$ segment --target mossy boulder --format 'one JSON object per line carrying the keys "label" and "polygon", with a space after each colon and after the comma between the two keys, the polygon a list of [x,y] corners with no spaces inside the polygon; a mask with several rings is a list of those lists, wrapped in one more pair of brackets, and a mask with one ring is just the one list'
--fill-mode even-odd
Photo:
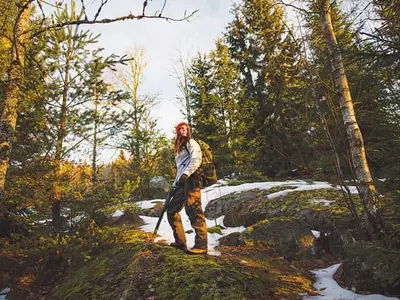
{"label": "mossy boulder", "polygon": [[320,236],[316,239],[314,247],[314,251],[315,255],[321,257],[327,254],[333,255],[333,257],[340,258],[344,256],[345,248],[352,244],[356,242],[355,238],[350,230],[345,230],[341,231],[335,231],[328,233],[320,232]]}
{"label": "mossy boulder", "polygon": [[365,291],[382,294],[393,295],[400,295],[400,249],[391,249],[374,244],[365,242],[352,244],[345,248],[345,258],[336,275],[336,279],[344,286],[350,289],[358,291]]}
{"label": "mossy boulder", "polygon": [[242,234],[247,243],[261,244],[269,246],[272,249],[276,256],[282,256],[287,259],[291,260],[302,256],[311,254],[311,250],[315,239],[308,224],[297,218],[290,218],[283,217],[279,218],[267,219],[247,228]]}
{"label": "mossy boulder", "polygon": [[219,217],[227,214],[231,211],[237,211],[241,209],[247,202],[251,203],[257,198],[258,190],[249,190],[243,192],[237,193],[233,193],[217,199],[211,200],[207,205],[205,209],[205,216],[209,219],[215,219]]}
{"label": "mossy boulder", "polygon": [[152,201],[153,205],[154,203],[153,207],[144,209],[140,209],[139,214],[140,215],[152,217],[160,217],[164,203],[163,201]]}
{"label": "mossy boulder", "polygon": [[50,293],[48,299],[144,299],[224,299],[228,300],[259,299],[300,299],[300,294],[312,293],[311,282],[306,272],[289,268],[279,260],[275,261],[264,258],[256,260],[250,257],[244,258],[233,255],[223,258],[208,256],[200,256],[186,255],[182,251],[165,245],[147,242],[142,233],[130,230],[119,235],[119,241],[105,248],[103,252],[87,261],[74,263],[65,274],[65,276]]}
{"label": "mossy boulder", "polygon": [[[334,188],[330,188],[314,190],[300,191],[293,190],[291,186],[285,186],[264,190],[254,190],[230,194],[215,200],[210,201],[205,210],[206,217],[210,219],[224,215],[224,226],[231,227],[243,226],[247,227],[255,224],[265,219],[276,217],[291,216],[297,217],[307,222],[312,229],[329,232],[342,228],[346,229],[354,226],[350,215],[343,202],[342,192]],[[275,196],[277,192],[283,192],[284,193]]]}
{"label": "mossy boulder", "polygon": [[242,233],[236,232],[232,233],[231,233],[218,239],[220,245],[223,246],[237,246],[244,245],[245,243],[245,242],[241,234]]}
{"label": "mossy boulder", "polygon": [[122,215],[118,217],[113,221],[113,225],[119,225],[117,226],[125,225],[129,227],[136,228],[137,228],[144,223],[142,219],[141,219],[136,211],[132,210],[125,210],[123,214],[124,215]]}

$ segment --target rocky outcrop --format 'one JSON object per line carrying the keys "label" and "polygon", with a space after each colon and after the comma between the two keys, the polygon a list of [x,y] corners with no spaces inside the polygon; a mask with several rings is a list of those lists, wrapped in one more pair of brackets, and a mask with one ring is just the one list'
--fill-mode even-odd
{"label": "rocky outcrop", "polygon": [[231,234],[222,237],[218,240],[220,245],[225,246],[240,246],[245,244],[245,242],[243,238],[241,233],[237,232],[233,232],[235,233],[229,233]]}
{"label": "rocky outcrop", "polygon": [[357,291],[366,291],[374,293],[384,294],[400,296],[400,249],[389,249],[366,243],[356,243],[344,248],[346,257],[338,271],[335,279],[345,287]]}
{"label": "rocky outcrop", "polygon": [[333,255],[335,257],[344,257],[344,249],[352,244],[356,242],[356,241],[351,232],[347,230],[342,231],[333,231],[328,233],[320,232],[320,236],[316,240],[314,244],[314,255],[321,257],[327,254]]}
{"label": "rocky outcrop", "polygon": [[282,256],[290,261],[295,258],[306,254],[310,254],[313,246],[314,239],[315,239],[308,224],[296,218],[274,218],[259,222],[255,225],[248,228],[243,232],[243,236],[246,240],[251,239],[259,243],[266,244],[273,249],[277,256]]}
{"label": "rocky outcrop", "polygon": [[164,202],[160,201],[154,201],[154,206],[150,208],[142,209],[140,210],[139,215],[147,216],[152,217],[160,217]]}
{"label": "rocky outcrop", "polygon": [[205,209],[205,214],[208,219],[215,219],[221,216],[225,215],[225,216],[231,212],[236,213],[242,209],[247,203],[250,204],[257,198],[257,194],[260,190],[250,190],[239,193],[233,193],[223,197],[213,200],[209,202]]}
{"label": "rocky outcrop", "polygon": [[[224,215],[224,226],[228,227],[249,226],[253,225],[265,219],[285,216],[296,217],[308,223],[314,229],[330,232],[339,226],[345,228],[349,228],[349,221],[342,225],[338,224],[338,219],[346,219],[346,213],[339,214],[338,218],[331,213],[328,206],[324,206],[315,201],[320,195],[315,191],[309,191],[303,192],[310,197],[298,197],[299,192],[292,192],[283,196],[270,198],[269,195],[275,191],[267,190],[251,190],[232,194],[210,201],[205,210],[206,218],[211,219]],[[334,189],[330,189],[325,192],[335,198],[341,193]]]}
{"label": "rocky outcrop", "polygon": [[[281,256],[290,261],[314,257],[318,259],[343,260],[342,265],[337,273],[337,281],[347,288],[359,292],[369,292],[381,294],[400,295],[400,250],[394,249],[390,250],[369,244],[356,242],[363,239],[363,232],[352,218],[343,203],[341,192],[334,189],[325,190],[282,193],[279,197],[270,196],[274,191],[266,190],[262,191],[254,190],[228,195],[210,202],[206,209],[206,217],[211,218],[216,218],[224,215],[224,226],[229,227],[246,226],[245,232],[232,234],[220,239],[220,245],[233,247],[245,245],[249,247],[259,247],[272,256]],[[319,238],[315,238],[311,229],[321,232]]]}
{"label": "rocky outcrop", "polygon": [[136,228],[143,224],[143,221],[135,211],[129,210],[125,210],[127,211],[124,211],[123,215],[119,216],[113,221],[113,225],[119,225],[117,226],[125,225],[129,227]]}

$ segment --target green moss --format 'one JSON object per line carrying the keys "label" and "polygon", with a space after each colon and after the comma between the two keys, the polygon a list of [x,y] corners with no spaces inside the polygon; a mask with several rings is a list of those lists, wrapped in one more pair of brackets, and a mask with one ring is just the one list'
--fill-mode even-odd
{"label": "green moss", "polygon": [[205,259],[203,257],[185,256],[179,254],[162,252],[165,259],[164,267],[158,270],[153,278],[157,294],[160,299],[261,299],[267,288],[266,283],[255,274],[251,274],[250,270],[244,271],[235,265],[222,263],[217,259],[209,257]]}
{"label": "green moss", "polygon": [[222,235],[222,231],[220,226],[214,226],[212,227],[208,227],[207,229],[208,233],[217,233],[221,235]]}
{"label": "green moss", "polygon": [[[302,191],[293,191],[279,197],[272,199],[275,201],[264,201],[264,209],[274,209],[278,208],[283,211],[293,209],[299,210],[302,209],[311,209],[315,211],[328,211],[341,214],[348,211],[345,204],[343,202],[343,196],[341,191],[332,188],[323,189]],[[325,205],[322,200],[330,201],[330,205]],[[357,197],[353,195],[355,201]]]}
{"label": "green moss", "polygon": [[145,249],[147,246],[143,241],[137,242],[139,236],[135,234],[132,230],[130,240],[126,241],[122,244],[118,243],[111,245],[97,256],[93,256],[92,259],[84,261],[76,261],[67,274],[62,283],[54,291],[51,299],[112,299],[114,294],[122,294],[124,282],[129,276],[129,271],[128,267],[132,259],[133,254],[140,249]]}
{"label": "green moss", "polygon": [[280,266],[274,267],[274,263],[267,258],[255,259],[240,257],[221,258],[210,256],[196,256],[186,255],[182,251],[166,246],[154,243],[146,242],[146,234],[129,230],[122,230],[115,241],[105,248],[103,252],[84,262],[77,262],[70,266],[64,277],[51,293],[51,299],[145,299],[149,298],[164,299],[265,299],[266,295],[271,295],[270,299],[275,299],[280,295],[293,296],[310,288],[311,283],[302,277],[304,282],[299,282],[287,288],[289,278],[296,278],[301,275],[282,271]]}
{"label": "green moss", "polygon": [[267,195],[268,194],[271,194],[286,190],[290,190],[295,189],[295,187],[288,185],[286,186],[279,186],[273,187],[269,189],[266,190]]}

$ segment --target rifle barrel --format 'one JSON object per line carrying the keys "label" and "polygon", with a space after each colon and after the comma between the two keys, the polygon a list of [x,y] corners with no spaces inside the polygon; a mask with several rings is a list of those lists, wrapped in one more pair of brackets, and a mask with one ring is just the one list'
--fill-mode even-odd
{"label": "rifle barrel", "polygon": [[160,216],[158,220],[152,236],[154,237],[156,236],[160,225],[164,214],[173,196],[173,193],[169,192],[167,196],[166,200],[163,206]]}

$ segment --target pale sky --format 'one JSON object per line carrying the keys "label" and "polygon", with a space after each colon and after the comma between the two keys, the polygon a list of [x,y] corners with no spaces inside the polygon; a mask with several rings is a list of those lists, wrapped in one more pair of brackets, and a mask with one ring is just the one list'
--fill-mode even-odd
{"label": "pale sky", "polygon": [[[121,21],[113,23],[80,26],[96,34],[100,34],[99,41],[93,48],[104,48],[103,54],[108,55],[113,53],[122,56],[126,51],[135,47],[143,48],[147,65],[144,71],[144,78],[142,87],[139,92],[143,95],[158,95],[158,105],[152,109],[152,117],[158,120],[158,128],[170,138],[173,134],[175,125],[184,119],[178,106],[177,96],[180,95],[176,71],[180,71],[179,57],[181,56],[185,59],[192,57],[199,52],[203,53],[213,49],[216,39],[222,37],[222,33],[233,17],[230,11],[234,3],[241,0],[166,0],[163,16],[178,19],[197,11],[189,20],[178,22],[159,19],[148,19]],[[140,15],[142,11],[143,0],[108,0],[97,19],[114,18],[129,15]],[[92,20],[103,0],[83,0],[86,8],[88,19]],[[155,15],[163,6],[165,0],[149,0],[145,15]],[[71,0],[48,0],[42,2],[43,8],[47,16],[54,10],[54,3],[58,2],[70,7]],[[101,161],[109,161],[116,158],[118,151],[106,151],[101,154]],[[76,161],[87,159],[80,151],[74,151],[71,158]],[[76,11],[80,10],[82,0],[76,0]],[[115,81],[114,77],[107,75],[106,81]]]}
{"label": "pale sky", "polygon": [[[179,60],[181,54],[184,58],[192,56],[198,52],[204,52],[213,49],[215,40],[222,36],[222,32],[233,17],[230,11],[234,0],[193,0],[189,1],[179,0],[168,0],[163,15],[176,18],[182,18],[185,12],[189,14],[194,11],[199,10],[189,21],[175,22],[168,22],[164,20],[154,19],[131,20],[101,25],[91,25],[87,27],[93,32],[101,34],[98,46],[105,48],[105,54],[123,54],[126,49],[138,46],[144,48],[147,64],[143,86],[141,92],[143,94],[158,94],[160,104],[152,110],[153,117],[158,119],[159,127],[165,133],[170,136],[175,125],[183,119],[178,107],[177,95],[179,95],[178,83],[174,69],[180,69]],[[110,0],[103,9],[102,13],[99,18],[110,18],[125,15],[130,13],[137,14],[141,12],[143,1],[136,0],[134,5],[132,0]],[[162,7],[163,1],[155,0],[148,2],[147,13],[151,15]],[[90,2],[86,1],[89,13],[89,18],[94,15],[89,8]],[[95,1],[92,5],[97,7],[100,1]]]}

